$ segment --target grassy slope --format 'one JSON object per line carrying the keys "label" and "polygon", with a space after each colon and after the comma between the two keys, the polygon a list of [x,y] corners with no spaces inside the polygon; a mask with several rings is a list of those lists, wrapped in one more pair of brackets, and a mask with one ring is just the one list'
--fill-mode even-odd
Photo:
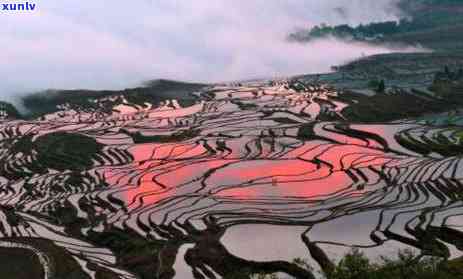
{"label": "grassy slope", "polygon": [[434,75],[448,66],[455,70],[463,66],[463,51],[457,51],[453,52],[413,53],[399,53],[376,55],[356,60],[341,66],[337,67],[335,72],[321,75],[307,75],[298,77],[306,81],[316,81],[327,82],[339,89],[348,89],[357,91],[369,89],[368,85],[371,80],[384,79],[388,88],[395,87],[399,87],[408,90],[414,88],[424,92],[431,86],[434,79]]}

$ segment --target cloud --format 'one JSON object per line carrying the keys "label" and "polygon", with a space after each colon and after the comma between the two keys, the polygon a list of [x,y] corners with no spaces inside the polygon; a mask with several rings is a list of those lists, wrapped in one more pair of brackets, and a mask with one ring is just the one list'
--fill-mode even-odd
{"label": "cloud", "polygon": [[24,13],[0,14],[1,33],[0,40],[2,47],[0,54],[0,99],[10,98],[20,92],[50,88],[76,88],[113,89],[134,86],[147,79],[164,78],[209,82],[329,71],[330,66],[359,57],[363,54],[385,53],[392,51],[384,47],[378,47],[327,40],[305,45],[292,44],[285,41],[285,36],[296,27],[316,24],[349,22],[353,24],[395,18],[394,0],[333,0],[329,1],[313,0],[234,0],[190,0],[78,1],[44,0],[38,2],[36,12]]}

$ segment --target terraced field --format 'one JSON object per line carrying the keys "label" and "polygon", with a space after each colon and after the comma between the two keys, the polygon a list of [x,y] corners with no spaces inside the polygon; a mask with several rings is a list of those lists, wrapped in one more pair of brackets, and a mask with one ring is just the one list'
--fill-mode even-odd
{"label": "terraced field", "polygon": [[[281,81],[210,86],[197,92],[198,102],[182,108],[175,100],[166,100],[159,104],[133,105],[126,100],[109,110],[95,107],[85,110],[72,109],[62,103],[62,109],[33,120],[16,120],[5,117],[0,124],[0,246],[18,266],[39,266],[36,278],[249,278],[253,275],[276,273],[293,278],[314,278],[315,272],[292,260],[296,258],[306,259],[316,269],[329,272],[334,262],[349,248],[357,247],[372,257],[402,248],[410,248],[420,253],[448,258],[460,257],[463,246],[463,159],[463,128],[457,126],[441,127],[428,126],[409,120],[373,124],[352,123],[343,112],[360,100],[347,100],[328,85]],[[30,278],[30,274],[10,271],[4,275],[0,269],[0,278]]]}

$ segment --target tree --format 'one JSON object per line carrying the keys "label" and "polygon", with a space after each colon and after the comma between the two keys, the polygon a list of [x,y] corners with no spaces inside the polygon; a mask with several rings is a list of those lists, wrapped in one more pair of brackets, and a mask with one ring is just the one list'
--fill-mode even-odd
{"label": "tree", "polygon": [[446,64],[445,69],[446,70],[444,70],[447,77],[448,78],[452,77],[451,76],[451,73],[448,66]]}
{"label": "tree", "polygon": [[459,68],[457,75],[457,79],[463,79],[463,68]]}
{"label": "tree", "polygon": [[378,85],[377,90],[378,93],[384,93],[386,88],[385,83],[385,81],[383,80],[381,80]]}

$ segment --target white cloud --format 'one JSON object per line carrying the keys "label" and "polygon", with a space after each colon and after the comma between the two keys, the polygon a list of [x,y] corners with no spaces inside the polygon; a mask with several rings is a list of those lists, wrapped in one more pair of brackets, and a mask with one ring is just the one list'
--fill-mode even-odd
{"label": "white cloud", "polygon": [[141,0],[125,1],[119,0],[79,1],[43,0],[37,3],[37,12],[29,13],[0,14],[0,44],[2,48],[0,55],[0,98],[24,91],[51,88],[121,88],[135,85],[144,80],[156,78],[168,78],[198,81],[217,81],[327,71],[332,66],[358,57],[363,53],[368,54],[389,52],[388,48],[367,46],[363,44],[351,44],[330,40],[301,45],[285,42],[285,36],[297,26],[308,26],[321,23],[354,23],[393,19],[392,7],[395,0],[284,0],[193,0]]}

